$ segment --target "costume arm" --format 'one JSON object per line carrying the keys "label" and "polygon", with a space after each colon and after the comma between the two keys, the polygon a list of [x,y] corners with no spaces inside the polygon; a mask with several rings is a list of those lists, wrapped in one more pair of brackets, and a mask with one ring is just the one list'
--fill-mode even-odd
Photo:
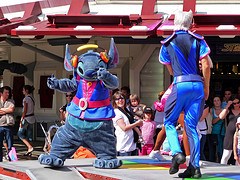
{"label": "costume arm", "polygon": [[53,76],[52,76],[48,78],[47,83],[47,84],[50,89],[54,89],[62,92],[72,92],[76,90],[77,88],[77,84],[75,78],[74,78],[71,80],[66,78],[64,79],[58,79]]}
{"label": "costume arm", "polygon": [[111,90],[118,88],[119,84],[119,82],[117,76],[113,75],[108,71],[104,68],[101,68],[97,71],[98,79],[102,81],[105,86],[109,89],[113,89]]}
{"label": "costume arm", "polygon": [[173,74],[172,66],[170,64],[166,64],[166,66],[170,75],[174,75]]}

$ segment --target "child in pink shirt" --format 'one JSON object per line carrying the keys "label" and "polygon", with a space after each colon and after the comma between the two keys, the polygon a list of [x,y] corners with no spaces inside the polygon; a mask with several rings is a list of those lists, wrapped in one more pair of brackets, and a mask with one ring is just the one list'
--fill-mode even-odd
{"label": "child in pink shirt", "polygon": [[153,136],[154,138],[156,127],[156,123],[152,120],[154,119],[153,115],[153,111],[150,107],[146,107],[144,110],[143,117],[143,126],[141,127],[142,135],[144,142],[144,147],[143,145],[142,150],[143,151],[139,152],[140,157],[142,155],[148,155],[152,150],[154,146],[154,141]]}

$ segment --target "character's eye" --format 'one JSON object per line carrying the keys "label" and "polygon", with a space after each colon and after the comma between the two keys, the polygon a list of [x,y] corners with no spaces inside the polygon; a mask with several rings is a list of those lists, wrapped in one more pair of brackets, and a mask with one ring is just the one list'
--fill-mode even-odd
{"label": "character's eye", "polygon": [[102,60],[100,60],[98,64],[99,67],[101,68],[105,68],[106,66],[105,62]]}
{"label": "character's eye", "polygon": [[82,63],[84,62],[80,61],[78,63],[78,67],[80,65],[81,66],[84,64]]}

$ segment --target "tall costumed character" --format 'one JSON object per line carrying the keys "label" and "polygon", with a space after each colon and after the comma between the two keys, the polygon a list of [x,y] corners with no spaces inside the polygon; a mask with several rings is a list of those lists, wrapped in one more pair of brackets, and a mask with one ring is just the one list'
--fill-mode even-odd
{"label": "tall costumed character", "polygon": [[39,157],[39,163],[55,167],[59,167],[63,166],[65,160],[73,155],[76,150],[81,146],[91,149],[96,155],[97,158],[92,165],[97,168],[111,169],[120,167],[122,165],[122,161],[116,158],[116,140],[114,134],[114,129],[112,119],[115,115],[113,108],[110,102],[110,95],[109,91],[112,89],[116,89],[119,85],[118,78],[110,73],[107,69],[114,68],[119,62],[118,52],[113,39],[111,39],[110,49],[108,54],[104,51],[99,53],[92,50],[95,49],[101,49],[95,44],[89,44],[81,46],[76,51],[81,51],[85,49],[92,49],[87,52],[79,56],[70,54],[70,50],[67,44],[66,49],[64,62],[64,66],[67,71],[73,71],[73,79],[57,79],[53,76],[48,78],[47,84],[49,88],[64,92],[71,92],[76,91],[76,94],[71,103],[67,107],[68,114],[65,125],[61,126],[54,137],[52,144],[51,150],[49,154],[41,154]]}

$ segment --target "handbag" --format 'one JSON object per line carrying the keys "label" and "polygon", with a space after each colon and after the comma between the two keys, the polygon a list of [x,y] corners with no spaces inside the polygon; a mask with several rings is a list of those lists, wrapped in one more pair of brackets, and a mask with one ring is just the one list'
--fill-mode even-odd
{"label": "handbag", "polygon": [[7,121],[7,125],[12,126],[15,124],[15,121],[12,114],[6,114],[5,116]]}
{"label": "handbag", "polygon": [[16,152],[16,148],[14,147],[12,147],[8,154],[9,157],[12,162],[17,161],[18,161],[17,153]]}

